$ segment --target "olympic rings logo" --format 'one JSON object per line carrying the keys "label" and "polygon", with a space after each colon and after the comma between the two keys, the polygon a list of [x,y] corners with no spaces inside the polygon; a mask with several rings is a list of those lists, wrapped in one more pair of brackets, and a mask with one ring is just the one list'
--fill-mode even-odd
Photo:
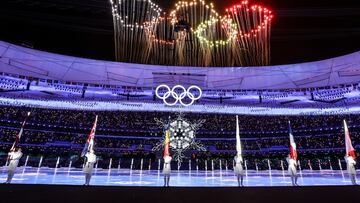
{"label": "olympic rings logo", "polygon": [[[202,91],[199,87],[194,85],[189,87],[188,89],[187,89],[181,85],[177,85],[170,89],[170,87],[164,84],[160,85],[156,88],[155,93],[158,98],[163,100],[164,103],[169,106],[173,106],[180,102],[180,104],[184,106],[188,106],[192,105],[195,101],[200,99],[202,95]],[[199,93],[199,95],[197,97],[190,91],[194,89],[196,89]],[[162,95],[159,94],[160,87],[161,88],[165,88],[166,90],[166,92]],[[182,100],[186,98],[187,96],[191,101],[191,102],[187,104]],[[171,97],[175,100],[173,103],[170,103],[166,100]],[[176,90],[180,89],[181,93],[179,95],[176,91]]]}

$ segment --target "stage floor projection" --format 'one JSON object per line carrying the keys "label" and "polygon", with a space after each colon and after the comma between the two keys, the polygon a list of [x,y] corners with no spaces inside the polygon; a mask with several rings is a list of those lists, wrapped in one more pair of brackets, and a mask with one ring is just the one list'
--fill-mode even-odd
{"label": "stage floor projection", "polygon": [[[163,186],[163,179],[162,172],[157,170],[140,170],[118,169],[96,169],[91,180],[91,185],[112,186]],[[49,184],[72,185],[80,185],[84,184],[84,176],[82,170],[73,168],[70,169],[66,168],[53,169],[53,168],[36,168],[26,167],[28,168],[19,167],[14,177],[12,183],[17,184]],[[237,186],[237,180],[234,174],[231,170],[201,171],[181,171],[173,170],[170,181],[170,186],[185,187],[228,187]],[[298,182],[300,186],[343,185],[351,185],[351,182],[346,171],[332,170],[326,170],[316,171],[304,170],[299,173],[299,178]],[[287,175],[287,171],[280,171],[276,170],[270,171],[260,171],[248,170],[244,182],[244,186],[291,186],[291,179]],[[5,166],[0,169],[0,182],[5,182],[7,175]]]}

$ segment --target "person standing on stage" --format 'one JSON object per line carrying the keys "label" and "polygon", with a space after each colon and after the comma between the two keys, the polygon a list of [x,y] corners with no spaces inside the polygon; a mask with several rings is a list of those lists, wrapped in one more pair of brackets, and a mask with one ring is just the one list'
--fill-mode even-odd
{"label": "person standing on stage", "polygon": [[238,184],[239,187],[243,187],[244,186],[243,183],[244,172],[243,167],[243,159],[241,155],[237,155],[237,157],[236,155],[234,159],[235,161],[235,166],[234,171],[237,176]]}
{"label": "person standing on stage", "polygon": [[288,164],[288,172],[291,178],[293,187],[294,186],[298,186],[297,181],[298,178],[297,173],[297,158],[296,143],[295,143],[291,127],[290,120],[289,123],[289,129],[290,147],[290,153],[286,159],[286,160]]}
{"label": "person standing on stage", "polygon": [[171,163],[172,157],[170,156],[165,156],[164,159],[164,166],[163,170],[164,180],[164,187],[169,187],[170,178],[171,172]]}
{"label": "person standing on stage", "polygon": [[90,151],[86,153],[85,158],[85,164],[83,170],[85,174],[85,184],[83,184],[87,186],[91,183],[90,182],[92,176],[94,164],[96,163],[96,156],[93,149],[90,149]]}
{"label": "person standing on stage", "polygon": [[355,162],[356,157],[355,152],[351,142],[350,133],[348,129],[346,121],[344,119],[344,124],[345,138],[346,154],[344,158],[347,164],[347,170],[351,179],[353,185],[357,185],[356,180],[356,167],[355,169],[356,161]]}
{"label": "person standing on stage", "polygon": [[351,181],[353,185],[357,185],[356,180],[356,170],[355,168],[356,162],[352,156],[347,155],[346,154],[344,158],[347,164],[347,170],[351,179]]}
{"label": "person standing on stage", "polygon": [[236,146],[237,154],[234,158],[235,163],[234,172],[236,174],[238,182],[238,186],[240,187],[244,186],[243,183],[244,172],[243,168],[243,164],[242,151],[240,137],[239,129],[238,116],[236,116]]}
{"label": "person standing on stage", "polygon": [[170,178],[171,172],[171,162],[172,158],[170,155],[170,131],[168,126],[167,129],[165,131],[164,151],[163,159],[164,159],[163,173],[164,177],[164,187],[169,187]]}
{"label": "person standing on stage", "polygon": [[22,124],[21,128],[19,132],[16,136],[15,140],[8,154],[7,162],[8,161],[9,162],[8,169],[8,175],[7,179],[5,183],[8,184],[10,184],[14,175],[19,162],[23,154],[21,148],[17,149],[17,145],[19,144],[21,137],[23,133],[26,122],[31,113],[29,112],[28,112],[26,117]]}
{"label": "person standing on stage", "polygon": [[297,168],[296,160],[292,159],[290,153],[287,158],[286,159],[286,160],[288,164],[288,172],[290,176],[292,181],[292,185],[294,186],[298,186],[297,181],[298,177],[297,176],[297,171],[296,166]]}
{"label": "person standing on stage", "polygon": [[81,156],[85,158],[85,162],[83,170],[85,174],[85,184],[83,184],[87,186],[91,183],[90,182],[92,176],[94,164],[95,164],[97,160],[94,150],[94,141],[97,123],[98,118],[97,114],[95,120],[93,127],[89,136],[88,137],[87,141],[83,150]]}
{"label": "person standing on stage", "polygon": [[5,183],[8,184],[10,184],[14,175],[19,162],[23,154],[21,151],[20,147],[19,149],[11,151],[8,153],[9,159],[8,171],[8,175],[7,179]]}

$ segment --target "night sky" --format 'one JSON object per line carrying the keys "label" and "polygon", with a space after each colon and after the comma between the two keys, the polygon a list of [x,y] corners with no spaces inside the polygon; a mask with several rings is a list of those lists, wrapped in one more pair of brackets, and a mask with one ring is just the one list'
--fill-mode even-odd
{"label": "night sky", "polygon": [[[109,0],[2,0],[0,8],[0,40],[11,42],[17,44],[25,44],[37,49],[68,55],[97,59],[114,60],[113,26]],[[271,60],[273,65],[305,62],[319,60],[339,56],[360,50],[360,6],[355,3],[360,0],[343,0],[339,1],[321,0],[269,0],[253,1],[271,8],[275,14],[272,26],[271,41]],[[240,1],[233,0],[215,0],[214,2],[217,12],[223,13],[224,8]],[[176,1],[170,0],[153,0],[169,12]]]}

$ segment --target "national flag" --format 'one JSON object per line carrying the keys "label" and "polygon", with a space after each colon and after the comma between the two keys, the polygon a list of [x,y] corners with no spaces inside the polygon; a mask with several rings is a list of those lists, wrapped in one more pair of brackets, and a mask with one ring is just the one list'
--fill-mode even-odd
{"label": "national flag", "polygon": [[96,115],[94,124],[93,125],[92,129],[87,139],[87,141],[82,152],[81,157],[85,156],[87,152],[91,150],[92,148],[93,150],[94,144],[94,139],[97,125],[98,115]]}
{"label": "national flag", "polygon": [[291,159],[296,160],[297,160],[297,157],[296,144],[294,140],[293,134],[290,121],[289,122],[289,130],[290,146],[290,153]]}
{"label": "national flag", "polygon": [[237,156],[241,156],[242,155],[242,151],[240,138],[239,125],[238,116],[236,116],[236,144]]}
{"label": "national flag", "polygon": [[163,157],[165,158],[166,156],[170,156],[170,131],[168,128],[165,132],[165,136],[164,147],[164,153]]}
{"label": "national flag", "polygon": [[344,125],[345,137],[346,154],[349,156],[351,156],[354,160],[356,157],[355,152],[351,142],[350,134],[347,124],[345,120],[343,120]]}
{"label": "national flag", "polygon": [[23,133],[26,122],[31,113],[32,112],[28,112],[27,115],[27,116],[24,120],[22,124],[21,128],[19,132],[16,136],[15,140],[10,150],[10,151],[14,151],[15,150],[17,146],[20,141],[21,137]]}

